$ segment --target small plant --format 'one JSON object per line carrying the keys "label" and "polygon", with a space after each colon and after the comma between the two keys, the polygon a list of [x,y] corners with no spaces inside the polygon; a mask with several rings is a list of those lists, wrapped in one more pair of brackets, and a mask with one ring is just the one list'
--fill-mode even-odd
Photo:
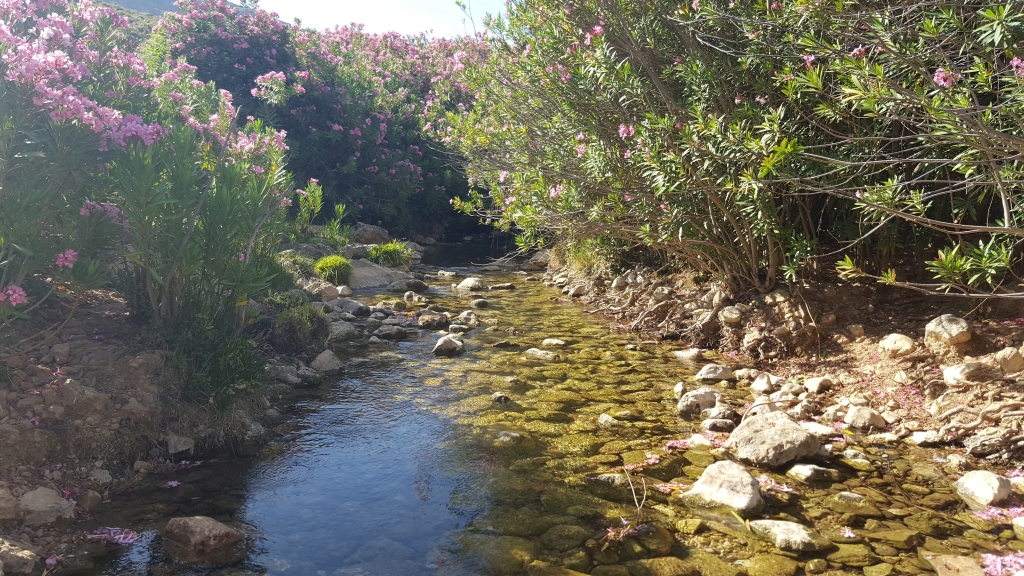
{"label": "small plant", "polygon": [[296,229],[300,235],[309,235],[311,221],[319,215],[323,205],[323,190],[316,179],[311,179],[306,190],[297,190],[299,205],[299,209],[295,221]]}
{"label": "small plant", "polygon": [[269,305],[273,306],[280,310],[298,307],[308,303],[308,299],[303,295],[296,292],[281,291],[283,292],[275,292],[268,294],[264,301]]}
{"label": "small plant", "polygon": [[370,249],[367,259],[378,264],[388,266],[395,266],[408,265],[411,261],[411,252],[401,241],[394,240],[387,243],[376,245]]}
{"label": "small plant", "polygon": [[348,225],[341,223],[348,214],[347,206],[343,203],[339,203],[334,206],[335,218],[329,221],[324,227],[322,231],[322,235],[326,242],[336,249],[339,249],[352,241],[353,235],[353,227]]}
{"label": "small plant", "polygon": [[346,258],[336,255],[324,257],[317,262],[315,266],[316,275],[323,280],[336,284],[342,284],[347,282],[352,271],[352,265]]}
{"label": "small plant", "polygon": [[280,350],[286,352],[301,352],[311,346],[322,346],[326,341],[330,333],[330,324],[328,319],[322,311],[310,305],[303,305],[298,307],[289,309],[279,315],[273,330],[273,338],[275,346]]}

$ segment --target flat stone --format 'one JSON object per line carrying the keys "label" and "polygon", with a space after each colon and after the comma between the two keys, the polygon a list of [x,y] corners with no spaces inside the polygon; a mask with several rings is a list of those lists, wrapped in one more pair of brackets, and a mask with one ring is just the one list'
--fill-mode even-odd
{"label": "flat stone", "polygon": [[700,380],[719,381],[723,380],[732,381],[736,381],[736,376],[732,369],[726,366],[717,364],[707,364],[695,375],[695,379]]}
{"label": "flat stone", "polygon": [[820,466],[807,464],[800,464],[792,466],[787,472],[786,476],[805,483],[816,482],[838,482],[840,475],[837,470],[826,468]]}
{"label": "flat stone", "polygon": [[885,563],[881,563],[873,566],[868,566],[863,568],[864,576],[891,576],[896,570],[892,564]]}
{"label": "flat stone", "polygon": [[672,556],[644,559],[626,563],[631,576],[700,576],[701,573],[698,567],[681,559]]}
{"label": "flat stone", "polygon": [[944,382],[948,385],[956,385],[973,381],[979,377],[984,373],[984,366],[979,363],[961,363],[944,368],[942,373]]}
{"label": "flat stone", "polygon": [[815,394],[821,394],[833,388],[835,382],[828,376],[822,376],[820,377],[815,377],[809,378],[804,381],[804,386],[808,393]]}
{"label": "flat stone", "polygon": [[936,555],[932,556],[926,556],[927,561],[932,565],[937,576],[985,576],[986,574],[976,561],[970,557],[945,555]]}
{"label": "flat stone", "polygon": [[850,514],[854,516],[877,518],[883,517],[882,512],[862,495],[851,492],[841,492],[831,496],[825,500],[824,504],[830,509],[841,514]]}
{"label": "flat stone", "polygon": [[746,562],[746,569],[748,576],[794,576],[798,569],[798,563],[794,560],[783,556],[771,554],[757,555]]}
{"label": "flat stone", "polygon": [[831,553],[826,557],[828,561],[847,566],[863,568],[877,563],[881,560],[867,545],[861,544],[837,544],[838,550]]}
{"label": "flat stone", "polygon": [[7,488],[0,488],[0,523],[20,520],[25,515],[25,511]]}
{"label": "flat stone", "polygon": [[682,495],[683,500],[688,506],[699,507],[724,508],[735,511],[742,516],[757,514],[764,506],[758,483],[743,466],[730,461],[720,461],[712,464],[706,468],[691,490]]}
{"label": "flat stone", "polygon": [[523,353],[531,360],[537,360],[545,362],[549,362],[557,360],[558,356],[553,352],[548,351],[535,348],[530,348]]}
{"label": "flat stone", "polygon": [[924,543],[924,537],[918,532],[914,530],[905,529],[901,530],[868,531],[864,537],[870,542],[874,542],[886,545],[903,550],[916,548]]}
{"label": "flat stone", "polygon": [[814,456],[819,450],[819,440],[805,430],[790,417],[783,412],[764,412],[748,418],[737,427],[723,447],[745,463],[760,467],[774,468],[798,459]]}
{"label": "flat stone", "polygon": [[564,567],[551,564],[538,560],[526,565],[525,569],[528,576],[588,576],[584,573],[580,572]]}
{"label": "flat stone", "polygon": [[541,536],[540,541],[544,548],[559,552],[563,552],[579,546],[592,536],[592,532],[582,527],[574,525],[556,525],[550,529]]}
{"label": "flat stone", "polygon": [[819,551],[831,547],[832,543],[826,538],[817,532],[800,524],[793,522],[774,520],[755,520],[749,522],[749,527],[752,532],[775,546],[781,550],[797,552]]}
{"label": "flat stone", "polygon": [[181,562],[192,564],[208,564],[219,565],[235,561],[244,553],[239,545],[244,539],[243,533],[211,518],[203,516],[172,518],[163,530],[164,542],[164,551],[171,557]]}
{"label": "flat stone", "polygon": [[541,345],[543,348],[547,348],[562,347],[566,346],[566,342],[562,340],[555,338],[547,338],[542,341]]}
{"label": "flat stone", "polygon": [[694,362],[703,359],[704,351],[698,348],[692,348],[690,349],[673,351],[673,355],[678,359],[685,362]]}
{"label": "flat stone", "polygon": [[19,504],[26,512],[23,522],[26,526],[37,526],[51,523],[63,519],[72,519],[74,515],[74,509],[73,505],[52,489],[40,487],[24,494],[19,499]]}

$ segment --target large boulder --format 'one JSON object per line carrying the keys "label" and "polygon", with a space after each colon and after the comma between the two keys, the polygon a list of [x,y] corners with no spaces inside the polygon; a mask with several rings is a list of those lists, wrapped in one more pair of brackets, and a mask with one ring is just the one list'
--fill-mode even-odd
{"label": "large boulder", "polygon": [[387,230],[381,227],[359,222],[356,225],[353,230],[352,238],[354,242],[362,244],[382,244],[390,241],[390,236]]}
{"label": "large boulder", "polygon": [[939,344],[947,346],[953,346],[964,343],[970,340],[972,336],[972,331],[970,325],[966,320],[950,314],[944,314],[934,319],[927,324],[925,330],[925,343],[929,345],[934,344]]}
{"label": "large boulder", "polygon": [[813,456],[819,450],[819,440],[803,428],[789,416],[780,412],[763,412],[748,418],[735,429],[723,447],[742,461],[755,466],[771,468],[778,467],[798,459]]}
{"label": "large boulder", "polygon": [[749,516],[759,513],[763,508],[764,504],[758,483],[742,465],[729,461],[720,461],[712,464],[706,468],[691,490],[681,496],[688,506],[697,507],[723,508],[734,511],[742,516]]}
{"label": "large boulder", "polygon": [[429,287],[424,281],[413,278],[395,281],[389,284],[387,288],[388,292],[397,293],[415,292],[420,293],[428,291]]}
{"label": "large boulder", "polygon": [[1012,485],[1008,479],[989,471],[977,470],[965,473],[954,485],[957,493],[972,509],[983,510],[989,506],[1001,503],[1009,497],[1012,492]]}
{"label": "large boulder", "polygon": [[203,516],[173,518],[169,521],[163,532],[166,552],[174,559],[188,563],[207,563],[216,565],[230,562],[239,556],[239,545],[244,539],[243,533],[211,518]]}
{"label": "large boulder", "polygon": [[19,504],[25,511],[25,516],[23,522],[26,526],[35,526],[49,524],[62,519],[72,519],[74,515],[74,506],[53,489],[41,487],[24,494],[19,500]]}
{"label": "large boulder", "polygon": [[347,341],[355,339],[359,337],[359,329],[352,323],[344,321],[338,321],[330,323],[330,339],[337,341]]}
{"label": "large boulder", "polygon": [[525,270],[534,271],[538,271],[547,269],[550,259],[550,250],[541,250],[534,254],[523,264],[522,268]]}
{"label": "large boulder", "polygon": [[397,281],[410,279],[411,275],[402,271],[385,267],[366,260],[351,260],[352,269],[347,284],[353,290],[376,289],[385,288]]}

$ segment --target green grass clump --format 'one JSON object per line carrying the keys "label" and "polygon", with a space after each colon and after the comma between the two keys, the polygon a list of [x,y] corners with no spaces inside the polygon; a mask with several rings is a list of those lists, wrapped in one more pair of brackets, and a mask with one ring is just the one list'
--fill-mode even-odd
{"label": "green grass clump", "polygon": [[347,282],[352,271],[352,266],[350,262],[343,257],[336,255],[324,257],[317,262],[315,266],[315,270],[318,277],[326,281],[335,284],[343,284]]}
{"label": "green grass clump", "polygon": [[367,259],[378,264],[388,266],[395,266],[408,265],[411,261],[411,252],[401,241],[394,240],[387,243],[373,246],[368,253]]}
{"label": "green grass clump", "polygon": [[319,347],[324,345],[330,333],[330,323],[326,315],[319,309],[310,305],[303,305],[283,311],[278,317],[273,327],[273,339],[275,347],[284,352],[301,352],[311,346]]}

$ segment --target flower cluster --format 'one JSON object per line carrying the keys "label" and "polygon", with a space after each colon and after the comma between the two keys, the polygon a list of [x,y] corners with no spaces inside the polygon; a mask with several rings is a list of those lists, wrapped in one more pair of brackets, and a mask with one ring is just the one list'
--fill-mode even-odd
{"label": "flower cluster", "polygon": [[1018,552],[1004,556],[1000,556],[995,554],[982,554],[983,569],[988,576],[1009,576],[1017,573],[1024,569],[1024,552]]}
{"label": "flower cluster", "polygon": [[74,264],[78,257],[78,255],[73,249],[68,249],[57,255],[56,264],[58,268],[64,267],[73,268]]}
{"label": "flower cluster", "polygon": [[12,306],[16,306],[27,302],[28,300],[26,292],[21,287],[13,285],[9,285],[0,292],[0,302],[7,302]]}

